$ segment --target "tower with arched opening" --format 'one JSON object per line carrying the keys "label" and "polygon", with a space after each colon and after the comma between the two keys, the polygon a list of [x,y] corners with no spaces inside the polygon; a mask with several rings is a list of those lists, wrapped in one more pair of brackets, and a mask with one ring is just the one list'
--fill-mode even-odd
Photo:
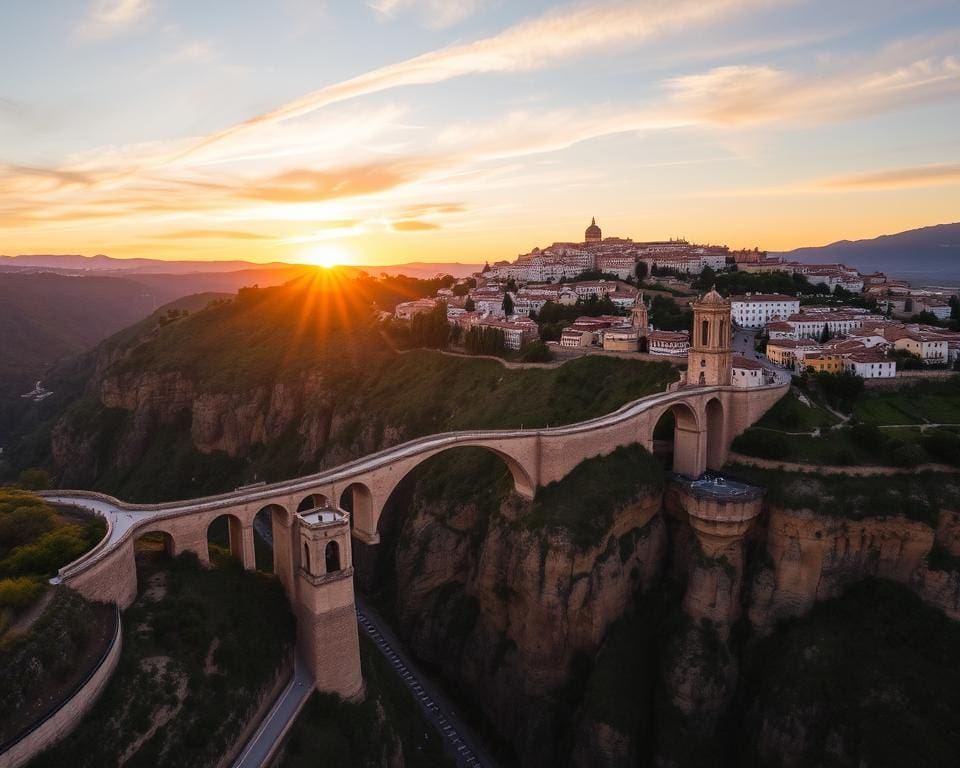
{"label": "tower with arched opening", "polygon": [[325,498],[311,497],[311,503],[296,513],[299,561],[297,569],[296,607],[298,622],[298,641],[301,653],[314,675],[318,689],[337,693],[348,700],[362,695],[362,678],[359,663],[359,644],[355,609],[349,516],[344,510],[329,505]]}
{"label": "tower with arched opening", "polygon": [[713,289],[693,304],[693,323],[691,343],[688,354],[687,384],[697,386],[726,386],[731,384],[732,352],[732,340],[730,302]]}

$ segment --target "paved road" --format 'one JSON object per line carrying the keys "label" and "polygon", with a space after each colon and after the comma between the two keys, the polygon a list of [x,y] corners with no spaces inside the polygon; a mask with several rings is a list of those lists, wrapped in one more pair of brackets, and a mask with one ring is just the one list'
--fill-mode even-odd
{"label": "paved road", "polygon": [[732,345],[735,353],[759,363],[766,370],[774,373],[780,382],[789,382],[791,378],[791,372],[774,364],[764,355],[755,350],[756,331],[738,329],[734,331]]}
{"label": "paved road", "polygon": [[459,768],[495,768],[496,763],[458,717],[452,705],[443,693],[425,679],[404,651],[399,641],[381,617],[357,595],[356,600],[359,626],[374,642],[379,651],[385,656],[417,701],[427,721],[431,723],[443,739],[445,750],[454,759]]}
{"label": "paved road", "polygon": [[314,689],[314,680],[297,653],[294,662],[294,673],[290,682],[280,695],[234,764],[234,768],[260,768],[273,753]]}

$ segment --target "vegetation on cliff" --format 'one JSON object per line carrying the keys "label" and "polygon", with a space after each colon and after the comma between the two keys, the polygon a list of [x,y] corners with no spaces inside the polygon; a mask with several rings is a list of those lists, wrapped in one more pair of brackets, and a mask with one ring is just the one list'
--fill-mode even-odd
{"label": "vegetation on cliff", "polygon": [[58,512],[41,498],[27,491],[8,487],[0,487],[0,639],[17,613],[27,609],[47,588],[47,579],[56,574],[57,570],[93,547],[103,538],[106,528],[104,520],[96,516],[77,513]]}
{"label": "vegetation on cliff", "polygon": [[104,766],[122,762],[126,766],[211,766],[232,749],[246,723],[289,656],[294,634],[294,620],[277,579],[245,570],[235,560],[218,568],[205,569],[191,552],[170,560],[168,567],[152,573],[136,601],[123,615],[123,647],[118,667],[98,702],[72,734],[36,759],[31,766]]}
{"label": "vegetation on cliff", "polygon": [[954,476],[929,472],[884,476],[881,482],[872,476],[820,475],[759,468],[743,465],[728,466],[729,473],[741,480],[767,488],[765,503],[795,510],[806,509],[832,517],[859,520],[865,518],[900,515],[936,527],[940,509],[953,506],[960,491],[960,479]]}
{"label": "vegetation on cliff", "polygon": [[736,709],[742,714],[737,741],[741,746],[735,763],[742,766],[867,765],[879,768],[912,765],[954,767],[960,747],[960,624],[946,619],[940,611],[925,605],[907,587],[886,581],[867,580],[851,586],[841,597],[819,604],[807,616],[782,623],[771,636],[759,641],[744,653],[741,686]]}
{"label": "vegetation on cliff", "polygon": [[71,590],[60,587],[28,631],[7,633],[0,642],[0,743],[14,738],[66,698],[100,660],[113,637],[116,620],[115,607],[87,601]]}
{"label": "vegetation on cliff", "polygon": [[523,525],[529,529],[542,527],[569,531],[576,546],[584,549],[597,544],[612,526],[614,515],[618,510],[645,497],[661,495],[664,485],[664,473],[658,461],[639,444],[620,447],[605,456],[592,457],[580,463],[565,478],[538,489],[530,513],[523,518]]}

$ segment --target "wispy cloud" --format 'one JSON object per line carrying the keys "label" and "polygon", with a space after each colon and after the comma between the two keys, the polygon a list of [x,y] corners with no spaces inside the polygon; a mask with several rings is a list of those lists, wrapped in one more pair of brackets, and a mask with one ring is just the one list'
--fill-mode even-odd
{"label": "wispy cloud", "polygon": [[132,27],[146,16],[152,8],[152,0],[92,0],[86,16],[76,30],[76,34],[80,39],[93,41],[107,39]]}
{"label": "wispy cloud", "polygon": [[452,26],[460,23],[476,13],[486,4],[486,0],[377,0],[369,5],[383,18],[391,18],[404,11],[415,10],[426,25],[432,28],[440,29]]}
{"label": "wispy cloud", "polygon": [[434,223],[421,220],[400,220],[391,222],[391,228],[396,231],[405,232],[413,232],[440,229],[440,225]]}
{"label": "wispy cloud", "polygon": [[890,169],[865,173],[846,175],[821,180],[814,185],[826,191],[856,191],[891,190],[960,184],[960,163],[943,163],[912,167]]}
{"label": "wispy cloud", "polygon": [[775,0],[675,0],[671,2],[641,3],[621,0],[597,5],[581,4],[567,7],[515,25],[494,36],[429,52],[326,87],[210,136],[186,152],[191,152],[259,126],[297,118],[346,100],[404,86],[433,84],[468,75],[534,70],[590,53],[636,46],[654,35],[678,29],[689,30],[697,24]]}

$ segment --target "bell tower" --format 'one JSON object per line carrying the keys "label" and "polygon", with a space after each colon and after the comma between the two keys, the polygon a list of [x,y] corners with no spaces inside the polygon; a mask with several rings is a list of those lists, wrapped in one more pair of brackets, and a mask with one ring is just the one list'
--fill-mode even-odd
{"label": "bell tower", "polygon": [[318,690],[335,693],[348,700],[363,699],[363,683],[360,666],[359,643],[354,596],[349,517],[342,509],[325,506],[296,513],[297,541],[296,558],[300,563],[296,575],[296,604],[298,643],[303,658],[314,677]]}
{"label": "bell tower", "polygon": [[644,299],[642,291],[637,297],[631,311],[632,321],[633,327],[638,330],[640,336],[645,336],[649,329],[649,324],[648,311]]}
{"label": "bell tower", "polygon": [[732,355],[732,338],[730,301],[723,298],[716,290],[712,290],[693,304],[693,323],[691,343],[688,355],[687,384],[697,386],[728,386],[731,381]]}

